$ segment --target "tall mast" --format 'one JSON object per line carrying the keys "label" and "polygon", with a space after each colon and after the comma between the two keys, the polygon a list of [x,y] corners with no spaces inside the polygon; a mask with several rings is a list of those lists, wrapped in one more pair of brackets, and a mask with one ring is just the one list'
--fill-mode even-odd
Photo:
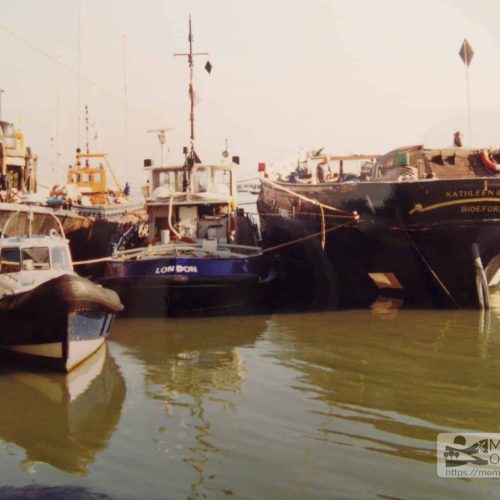
{"label": "tall mast", "polygon": [[4,89],[0,89],[0,121],[2,118],[2,94],[4,93]]}
{"label": "tall mast", "polygon": [[81,96],[82,90],[81,77],[82,55],[82,1],[84,0],[79,0],[78,15],[78,136],[77,147],[81,147]]}
{"label": "tall mast", "polygon": [[127,38],[125,34],[123,36],[123,66],[124,88],[123,90],[124,94],[124,151],[125,175],[128,180],[128,97],[127,74]]}
{"label": "tall mast", "polygon": [[[194,122],[195,118],[194,113],[194,97],[193,76],[194,56],[204,55],[208,56],[210,54],[206,52],[199,52],[197,53],[193,52],[193,42],[192,27],[191,16],[189,16],[189,35],[188,39],[189,45],[189,53],[175,53],[174,56],[184,56],[188,58],[189,72],[189,87],[190,109],[190,130],[191,152],[194,153],[194,142],[195,138],[194,129]],[[211,65],[208,60],[204,68],[210,73],[211,69]]]}

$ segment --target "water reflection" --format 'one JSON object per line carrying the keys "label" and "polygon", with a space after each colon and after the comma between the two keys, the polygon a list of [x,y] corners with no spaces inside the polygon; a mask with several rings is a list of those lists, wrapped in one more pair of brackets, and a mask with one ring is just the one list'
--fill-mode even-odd
{"label": "water reflection", "polygon": [[323,440],[346,444],[353,438],[362,439],[364,448],[386,454],[434,462],[436,436],[438,432],[467,431],[500,432],[498,417],[500,394],[500,320],[498,311],[398,311],[385,306],[374,311],[353,311],[308,315],[275,316],[269,323],[268,335],[276,346],[270,355],[283,365],[299,373],[295,389],[303,392],[307,398],[325,403],[324,408],[316,412],[318,429]]}
{"label": "water reflection", "polygon": [[29,470],[35,467],[37,462],[47,463],[61,470],[79,475],[86,475],[88,466],[93,463],[98,452],[105,449],[113,432],[117,427],[126,390],[124,380],[113,358],[108,353],[104,344],[96,354],[68,374],[39,371],[28,371],[3,365],[0,374],[0,390],[4,411],[0,412],[0,439],[7,442],[14,443],[25,450],[26,458],[22,464],[22,469]]}
{"label": "water reflection", "polygon": [[266,319],[262,317],[231,317],[223,318],[150,320],[146,319],[118,319],[111,337],[112,341],[127,349],[127,353],[144,365],[145,392],[149,398],[163,405],[167,423],[159,427],[158,440],[165,447],[179,455],[178,459],[191,467],[195,474],[190,480],[190,495],[196,497],[208,479],[206,470],[215,456],[220,456],[221,452],[214,436],[214,412],[234,412],[236,405],[235,398],[242,392],[242,384],[248,373],[239,348],[252,346],[266,328]]}
{"label": "water reflection", "polygon": [[178,319],[159,320],[155,319],[117,319],[111,339],[127,347],[130,353],[146,365],[146,380],[149,385],[164,388],[161,398],[170,397],[172,393],[184,393],[194,397],[220,390],[237,391],[240,383],[245,377],[245,367],[237,348],[253,344],[266,327],[266,318],[257,316],[245,317],[207,318],[200,320]]}

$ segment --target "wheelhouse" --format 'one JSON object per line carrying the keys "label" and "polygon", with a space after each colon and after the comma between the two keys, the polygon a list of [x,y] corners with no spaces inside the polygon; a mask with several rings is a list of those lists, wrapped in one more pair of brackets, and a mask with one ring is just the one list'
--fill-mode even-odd
{"label": "wheelhouse", "polygon": [[73,272],[69,250],[68,246],[66,241],[59,238],[55,239],[48,244],[47,238],[39,238],[23,239],[15,237],[5,239],[0,250],[0,274],[27,271],[46,271],[55,270],[60,271]]}

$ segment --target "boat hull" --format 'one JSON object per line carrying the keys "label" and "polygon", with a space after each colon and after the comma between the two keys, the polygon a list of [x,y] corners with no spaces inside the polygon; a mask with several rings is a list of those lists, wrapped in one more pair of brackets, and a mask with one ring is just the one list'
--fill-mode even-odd
{"label": "boat hull", "polygon": [[[392,183],[373,182],[294,187],[287,183],[285,192],[276,184],[263,182],[263,191],[257,201],[266,247],[285,245],[278,250],[285,264],[285,272],[291,290],[300,290],[303,294],[295,301],[300,302],[304,295],[315,297],[310,308],[368,307],[382,296],[398,297],[406,306],[423,307],[461,307],[468,308],[487,307],[488,282],[498,269],[496,256],[500,254],[500,178],[441,180]],[[305,198],[324,204],[323,215],[317,205],[309,203]],[[297,265],[304,269],[299,281],[295,278]],[[304,198],[300,199],[292,193],[298,193]]]}
{"label": "boat hull", "polygon": [[249,314],[272,311],[274,305],[275,275],[270,267],[264,264],[264,257],[259,256],[244,258],[223,258],[215,259],[167,257],[128,261],[109,262],[106,276],[97,280],[104,286],[115,291],[125,306],[123,315],[131,317],[207,316],[220,315]]}
{"label": "boat hull", "polygon": [[114,316],[123,307],[115,293],[109,290],[105,290],[85,279],[75,275],[65,275],[46,282],[32,290],[14,296],[4,297],[0,303],[0,320],[2,324],[1,345],[18,360],[27,363],[41,364],[63,372],[68,372],[94,353],[104,342],[109,333]]}

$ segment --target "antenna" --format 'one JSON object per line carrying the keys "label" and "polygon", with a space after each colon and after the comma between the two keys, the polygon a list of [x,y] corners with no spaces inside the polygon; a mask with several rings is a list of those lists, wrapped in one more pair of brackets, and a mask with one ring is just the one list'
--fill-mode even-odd
{"label": "antenna", "polygon": [[[89,126],[88,111],[88,107],[89,106],[85,105],[85,120],[86,140],[86,154],[88,155],[90,154],[89,139]],[[89,161],[87,157],[86,162],[86,166],[88,167],[89,165]]]}
{"label": "antenna", "polygon": [[161,166],[164,166],[164,147],[166,143],[166,136],[165,132],[172,130],[174,130],[170,128],[161,128],[157,129],[152,129],[147,131],[150,133],[158,133],[158,139],[160,143],[161,153]]}
{"label": "antenna", "polygon": [[4,89],[0,89],[0,121],[2,118],[2,94],[5,92]]}
{"label": "antenna", "polygon": [[223,158],[227,158],[229,156],[228,147],[228,140],[229,139],[225,138],[225,149],[222,153]]}
{"label": "antenna", "polygon": [[[194,159],[194,148],[193,143],[195,138],[194,131],[194,98],[193,75],[193,56],[204,55],[208,56],[209,54],[206,52],[194,53],[192,49],[193,41],[192,29],[191,16],[189,16],[189,35],[188,39],[189,43],[189,53],[175,53],[174,56],[184,56],[188,58],[189,70],[189,86],[190,108],[190,117],[191,131],[190,135],[191,145],[191,152]],[[210,73],[211,72],[212,66],[208,60],[204,68]]]}
{"label": "antenna", "polygon": [[79,1],[78,22],[78,139],[77,146],[80,147],[81,145],[81,100],[82,88],[81,77],[82,55],[82,11],[83,9],[82,4],[82,0]]}
{"label": "antenna", "polygon": [[123,61],[124,93],[124,151],[125,167],[126,177],[128,177],[128,97],[127,74],[127,37],[124,33],[123,38]]}

